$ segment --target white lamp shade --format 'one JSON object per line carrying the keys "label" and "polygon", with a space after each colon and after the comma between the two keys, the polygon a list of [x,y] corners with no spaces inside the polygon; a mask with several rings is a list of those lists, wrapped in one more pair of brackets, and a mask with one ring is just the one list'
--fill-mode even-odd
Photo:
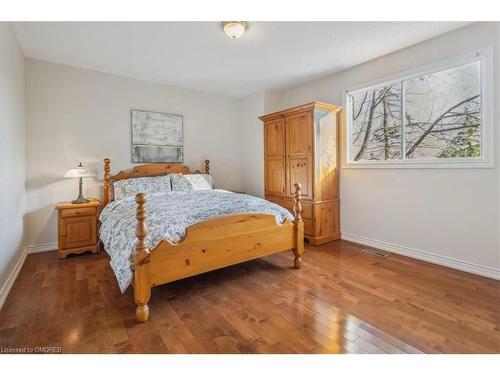
{"label": "white lamp shade", "polygon": [[64,176],[66,178],[84,178],[93,177],[93,175],[84,167],[80,164],[78,167],[71,169],[66,172]]}

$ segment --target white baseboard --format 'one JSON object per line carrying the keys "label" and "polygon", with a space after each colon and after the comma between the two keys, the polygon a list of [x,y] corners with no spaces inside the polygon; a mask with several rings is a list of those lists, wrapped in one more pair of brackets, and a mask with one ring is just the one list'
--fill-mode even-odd
{"label": "white baseboard", "polygon": [[51,243],[26,246],[22,251],[21,255],[18,261],[12,270],[5,283],[0,289],[0,310],[1,310],[6,299],[21,269],[25,261],[28,254],[40,253],[41,252],[52,251],[57,249],[57,245],[56,241]]}
{"label": "white baseboard", "polygon": [[27,246],[28,252],[30,254],[38,253],[57,250],[57,242],[52,242],[50,243],[45,244],[31,245]]}
{"label": "white baseboard", "polygon": [[341,233],[341,238],[348,241],[380,249],[386,251],[405,256],[452,268],[490,278],[500,280],[500,269],[480,265],[440,255],[435,254],[425,251],[414,249],[408,247],[368,238],[363,236],[347,233]]}
{"label": "white baseboard", "polygon": [[1,310],[8,295],[21,269],[23,265],[28,254],[28,249],[26,246],[22,251],[20,256],[18,260],[7,279],[5,283],[0,290],[0,310]]}

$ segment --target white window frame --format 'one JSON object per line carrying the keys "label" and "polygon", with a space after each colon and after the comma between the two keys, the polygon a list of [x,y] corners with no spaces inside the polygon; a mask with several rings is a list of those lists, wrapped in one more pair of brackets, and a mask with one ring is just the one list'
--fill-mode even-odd
{"label": "white window frame", "polygon": [[[347,90],[343,90],[343,105],[345,109],[345,128],[343,168],[494,168],[493,147],[494,134],[493,127],[493,51],[493,47],[487,47],[469,53],[418,68],[354,86]],[[481,155],[477,158],[452,158],[448,159],[438,158],[403,159],[389,160],[363,160],[355,161],[351,159],[351,144],[352,108],[350,95],[374,89],[407,80],[461,66],[480,61],[481,103],[481,112],[480,145]],[[402,125],[402,137],[405,135]]]}

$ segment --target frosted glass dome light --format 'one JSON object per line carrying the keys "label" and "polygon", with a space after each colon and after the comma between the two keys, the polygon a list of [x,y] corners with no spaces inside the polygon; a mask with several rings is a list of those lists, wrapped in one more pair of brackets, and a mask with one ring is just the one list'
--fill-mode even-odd
{"label": "frosted glass dome light", "polygon": [[243,35],[245,31],[247,26],[246,22],[242,21],[229,21],[225,22],[222,22],[222,26],[224,31],[230,38],[234,39],[239,38]]}

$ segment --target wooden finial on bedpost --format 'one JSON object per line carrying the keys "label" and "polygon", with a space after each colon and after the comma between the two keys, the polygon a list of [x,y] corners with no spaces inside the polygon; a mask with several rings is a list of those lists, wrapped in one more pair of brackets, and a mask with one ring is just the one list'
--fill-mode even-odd
{"label": "wooden finial on bedpost", "polygon": [[147,237],[148,232],[145,224],[146,214],[145,204],[147,200],[145,193],[137,193],[135,200],[137,204],[136,213],[136,218],[137,220],[135,233],[137,238],[136,251],[142,250],[146,248],[147,249],[145,238]]}
{"label": "wooden finial on bedpost", "polygon": [[110,179],[110,159],[105,157],[104,162],[104,175],[103,196],[103,206],[106,206],[109,202]]}
{"label": "wooden finial on bedpost", "polygon": [[210,170],[210,165],[209,167],[210,162],[207,158],[205,161],[205,173],[208,174],[209,174]]}
{"label": "wooden finial on bedpost", "polygon": [[301,212],[302,212],[301,199],[300,192],[301,188],[301,184],[299,183],[295,183],[294,186],[295,189],[294,194],[294,206],[293,208],[295,216],[295,221],[302,221]]}
{"label": "wooden finial on bedpost", "polygon": [[147,304],[149,300],[151,293],[149,266],[149,250],[147,246],[146,239],[148,233],[145,222],[146,218],[146,211],[145,206],[147,199],[145,193],[140,193],[136,195],[135,200],[137,204],[136,215],[137,222],[135,232],[137,239],[135,250],[134,291],[135,300],[137,305],[136,312],[136,318],[138,322],[144,322],[148,320],[149,316],[149,308]]}
{"label": "wooden finial on bedpost", "polygon": [[294,212],[294,246],[295,244],[293,251],[295,256],[294,263],[296,268],[301,268],[302,264],[302,260],[301,256],[304,251],[304,224],[301,215],[302,210],[301,201],[301,194],[300,196],[301,184],[296,182],[294,185],[295,190],[294,193],[294,204],[293,208]]}

